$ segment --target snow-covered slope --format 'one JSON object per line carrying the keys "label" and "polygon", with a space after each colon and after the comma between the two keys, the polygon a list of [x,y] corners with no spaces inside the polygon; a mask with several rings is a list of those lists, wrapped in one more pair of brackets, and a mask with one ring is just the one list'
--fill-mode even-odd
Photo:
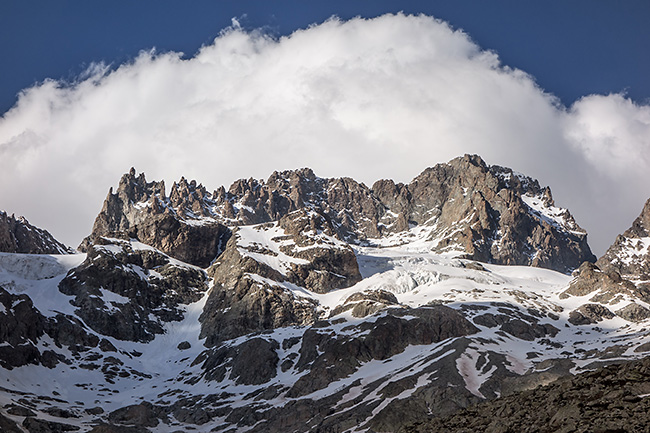
{"label": "snow-covered slope", "polygon": [[[41,337],[35,346],[41,351],[52,350],[66,358],[53,367],[32,364],[1,370],[3,387],[0,404],[28,407],[41,419],[73,425],[86,432],[99,421],[119,423],[119,417],[106,415],[125,406],[150,402],[160,412],[151,431],[164,432],[182,429],[184,425],[200,425],[200,431],[225,431],[238,425],[243,431],[279,431],[283,423],[301,432],[318,425],[326,431],[336,425],[347,431],[390,431],[398,420],[418,418],[411,407],[416,401],[434,413],[450,411],[460,403],[495,397],[508,390],[546,382],[560,375],[592,367],[600,362],[639,357],[649,350],[650,333],[645,322],[633,323],[617,317],[586,325],[572,325],[568,314],[588,300],[576,297],[560,298],[572,278],[550,270],[528,267],[489,265],[432,253],[408,245],[388,248],[358,247],[356,253],[363,280],[350,287],[319,294],[281,280],[272,284],[316,302],[320,321],[312,325],[282,327],[225,341],[208,350],[199,338],[201,327],[199,320],[208,295],[189,305],[181,305],[184,319],[164,324],[164,332],[148,343],[123,341],[85,329],[107,343],[84,351],[58,345],[48,334]],[[0,257],[3,287],[12,295],[27,294],[44,316],[60,313],[74,315],[71,299],[56,288],[66,271],[86,259],[83,255],[41,257],[4,255]],[[442,334],[439,341],[417,341],[417,331],[426,332],[426,319],[443,305],[462,314],[443,323],[460,324],[463,316],[472,322],[457,336]],[[374,310],[342,308],[354,295],[381,291],[392,294],[397,301]],[[296,409],[328,407],[328,414],[315,420]],[[382,338],[391,326],[398,326],[405,343]],[[66,411],[67,418],[49,414],[54,407]],[[107,292],[107,302],[118,303],[126,301]],[[313,372],[328,372],[327,380],[317,381]],[[369,353],[349,354],[345,350],[365,348]],[[354,305],[373,297],[360,297],[347,303]],[[354,426],[342,427],[350,416],[356,420]],[[26,418],[6,412],[17,423]],[[448,398],[450,386],[454,388],[454,398]],[[330,350],[342,358],[327,357]],[[516,381],[524,373],[526,380]],[[266,240],[255,237],[260,244]]]}

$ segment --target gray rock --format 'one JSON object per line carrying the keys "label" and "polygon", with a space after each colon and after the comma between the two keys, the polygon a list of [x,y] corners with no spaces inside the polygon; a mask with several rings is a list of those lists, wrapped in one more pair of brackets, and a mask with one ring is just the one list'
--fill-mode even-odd
{"label": "gray rock", "polygon": [[332,310],[329,317],[333,317],[345,311],[351,310],[352,317],[362,318],[373,314],[385,308],[399,304],[394,294],[384,290],[368,290],[370,291],[359,292],[352,294],[345,300],[343,304],[338,306]]}
{"label": "gray rock", "polygon": [[620,295],[628,295],[634,298],[646,301],[650,301],[650,290],[637,286],[630,281],[622,277],[616,270],[611,268],[606,272],[602,271],[596,264],[584,262],[574,274],[575,278],[571,282],[568,288],[560,294],[560,298],[566,298],[571,295],[574,296],[584,296],[594,292],[594,296],[590,299],[592,302],[609,303],[617,303],[620,299]]}
{"label": "gray rock", "polygon": [[604,306],[597,304],[585,304],[575,310],[570,312],[568,321],[575,325],[580,325],[593,324],[606,319],[610,319],[614,317],[614,314]]}
{"label": "gray rock", "polygon": [[7,407],[5,407],[7,413],[11,415],[13,415],[25,417],[29,417],[29,416],[33,417],[37,416],[35,415],[37,414],[30,409],[26,407],[13,404],[12,404]]}
{"label": "gray rock", "polygon": [[230,370],[230,376],[237,384],[250,385],[259,385],[267,382],[276,376],[279,359],[277,352],[279,345],[276,341],[270,341],[260,338],[252,338],[237,346],[227,345],[219,347],[206,351],[195,360],[193,364],[202,363],[206,379],[220,381],[226,379],[226,373]]}
{"label": "gray rock", "polygon": [[[521,199],[524,194],[536,197],[547,206],[555,206],[549,189],[540,187],[537,181],[515,174],[511,169],[488,165],[477,155],[467,155],[426,170],[407,185],[382,180],[375,183],[371,189],[351,179],[321,179],[308,169],[275,173],[265,182],[251,179],[236,181],[227,192],[223,189],[215,193],[217,205],[226,217],[236,220],[238,224],[251,224],[275,221],[292,212],[305,207],[318,210],[331,219],[341,238],[351,242],[357,242],[407,230],[410,224],[438,224],[432,236],[441,238],[436,251],[444,251],[451,248],[458,249],[466,258],[501,264],[531,265],[567,272],[576,268],[584,261],[596,261],[586,242],[586,234],[567,211],[561,216],[563,223],[554,222],[529,206]],[[241,210],[235,211],[234,202]],[[461,227],[455,225],[463,220]]]}
{"label": "gray rock", "polygon": [[77,431],[81,429],[77,426],[44,420],[30,417],[26,417],[22,424],[26,428],[29,433],[60,433],[72,431]]}
{"label": "gray rock", "polygon": [[[599,267],[606,271],[614,270],[625,278],[630,280],[639,281],[646,281],[650,280],[650,254],[643,239],[650,237],[650,198],[645,204],[640,215],[635,220],[630,228],[616,238],[615,242],[611,245],[603,256],[598,259],[597,263]],[[650,289],[646,284],[642,284],[643,288]]]}
{"label": "gray rock", "polygon": [[[268,266],[240,253],[237,246],[237,238],[235,234],[229,241],[224,252],[220,257],[218,262],[208,269],[208,275],[213,278],[214,284],[200,318],[201,326],[200,338],[206,338],[206,346],[211,347],[222,341],[255,332],[290,325],[304,325],[312,323],[316,317],[316,304],[304,298],[298,298],[282,286],[272,284],[273,281],[284,281],[285,277],[277,271]],[[257,275],[265,279],[257,279],[252,275]]]}
{"label": "gray rock", "polygon": [[471,431],[492,432],[615,432],[645,432],[650,422],[650,399],[639,397],[650,392],[650,357],[642,360],[615,365],[560,379],[546,386],[527,391],[519,392],[465,409],[446,417],[434,418],[409,425],[404,425],[398,430],[402,433],[467,432]]}
{"label": "gray rock", "polygon": [[523,340],[532,341],[538,338],[542,338],[548,335],[554,336],[560,331],[552,325],[548,324],[529,323],[519,319],[512,319],[501,325],[501,330],[507,333]]}
{"label": "gray rock", "polygon": [[432,236],[440,239],[435,251],[456,250],[466,258],[501,264],[531,265],[567,272],[577,268],[584,261],[596,261],[586,242],[586,234],[567,211],[554,220],[527,205],[522,196],[533,197],[541,206],[554,207],[550,189],[541,187],[536,180],[516,174],[510,169],[488,165],[477,155],[467,155],[427,169],[407,185],[385,180],[376,182],[372,189],[349,178],[333,179],[319,178],[309,169],[273,173],[266,181],[252,179],[236,181],[227,191],[222,187],[210,194],[203,186],[182,179],[174,185],[168,199],[162,182],[146,182],[144,175],[136,176],[135,169],[123,176],[116,193],[110,191],[100,215],[96,219],[92,235],[79,248],[86,249],[101,236],[123,236],[136,238],[182,260],[205,267],[220,254],[230,233],[226,226],[259,224],[280,220],[299,210],[310,209],[323,216],[340,238],[349,242],[362,243],[369,239],[409,230],[410,225],[437,224]]}
{"label": "gray rock", "polygon": [[616,315],[617,315],[629,321],[634,322],[641,322],[649,318],[650,318],[650,310],[640,305],[635,303],[631,303],[625,307],[616,311]]}
{"label": "gray rock", "polygon": [[469,335],[478,331],[469,321],[456,311],[444,306],[436,306],[411,309],[393,308],[373,322],[360,322],[359,331],[370,331],[361,337],[354,338],[338,338],[327,331],[323,332],[318,328],[311,328],[304,333],[298,362],[295,367],[300,371],[308,370],[307,374],[300,377],[286,395],[294,399],[325,387],[334,380],[345,377],[354,372],[360,364],[374,359],[383,360],[401,352],[410,344],[429,344],[453,337]]}
{"label": "gray rock", "polygon": [[0,413],[0,431],[7,433],[24,433],[22,429],[13,421],[9,418]]}
{"label": "gray rock", "polygon": [[160,418],[165,416],[164,411],[158,407],[146,402],[140,403],[141,404],[127,406],[116,410],[109,414],[108,419],[111,423],[139,427],[156,427],[160,422]]}
{"label": "gray rock", "polygon": [[[317,293],[326,293],[332,290],[351,286],[361,280],[359,269],[355,254],[349,245],[342,246],[340,242],[336,243],[336,233],[329,218],[321,213],[304,209],[302,209],[280,218],[279,225],[293,242],[293,246],[288,246],[282,249],[284,253],[295,258],[307,260],[309,263],[305,265],[293,264],[291,271],[287,277],[288,281]],[[322,234],[330,236],[331,240],[323,239]]]}

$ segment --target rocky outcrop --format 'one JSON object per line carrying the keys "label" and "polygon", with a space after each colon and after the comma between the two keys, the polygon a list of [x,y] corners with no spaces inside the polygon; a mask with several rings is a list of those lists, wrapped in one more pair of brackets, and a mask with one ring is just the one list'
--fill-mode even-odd
{"label": "rocky outcrop", "polygon": [[269,341],[261,338],[252,338],[237,346],[222,346],[202,353],[193,363],[197,364],[202,363],[202,367],[205,371],[205,376],[207,380],[223,381],[227,376],[237,384],[248,385],[260,385],[266,383],[277,375],[279,360],[277,352],[279,344],[273,340]]}
{"label": "rocky outcrop", "polygon": [[563,299],[569,296],[583,296],[593,294],[589,301],[607,304],[615,304],[621,300],[623,295],[625,295],[642,300],[646,302],[650,302],[650,290],[643,287],[638,287],[633,283],[627,279],[623,278],[617,271],[611,268],[606,272],[602,271],[596,264],[584,262],[574,274],[575,278],[571,282],[569,286],[560,296]]}
{"label": "rocky outcrop", "polygon": [[[253,256],[238,247],[239,236],[236,231],[229,241],[225,250],[217,262],[207,270],[214,283],[201,317],[201,338],[206,338],[206,346],[212,346],[222,341],[254,332],[292,325],[306,325],[315,321],[317,304],[309,298],[299,296],[280,283],[286,279],[285,275]],[[255,246],[248,246],[256,251]]]}
{"label": "rocky outcrop", "polygon": [[159,251],[145,245],[115,239],[101,238],[90,249],[84,262],[69,272],[59,285],[59,290],[65,294],[75,296],[72,304],[78,308],[76,314],[93,329],[102,334],[123,340],[138,341],[151,341],[156,334],[164,333],[163,323],[182,320],[183,314],[181,305],[198,301],[207,289],[205,273],[201,270],[175,261]]}
{"label": "rocky outcrop", "polygon": [[549,187],[541,188],[537,181],[499,166],[489,166],[477,155],[465,155],[446,164],[439,164],[424,171],[407,186],[411,199],[409,220],[421,224],[436,225],[429,237],[439,240],[433,251],[440,252],[460,251],[464,257],[480,261],[509,265],[526,265],[548,268],[564,272],[577,268],[582,261],[595,261],[586,241],[586,232],[577,225],[568,211],[555,207]]}
{"label": "rocky outcrop", "polygon": [[333,317],[346,311],[351,311],[351,316],[358,318],[366,317],[388,307],[397,305],[398,301],[393,293],[383,290],[370,290],[368,291],[355,293],[349,296],[343,303],[332,310],[329,317]]}
{"label": "rocky outcrop", "polygon": [[31,300],[27,295],[13,295],[0,287],[0,342],[5,343],[0,346],[0,365],[4,368],[9,369],[29,364],[40,364],[42,355],[35,345],[45,332],[46,319],[35,309]]}
{"label": "rocky outcrop", "polygon": [[650,309],[638,304],[633,302],[615,312],[617,316],[621,317],[629,321],[638,323],[650,318]]}
{"label": "rocky outcrop", "polygon": [[68,254],[72,252],[71,248],[59,242],[48,232],[32,225],[23,217],[16,218],[14,215],[9,216],[6,212],[0,211],[0,252],[34,254]]}
{"label": "rocky outcrop", "polygon": [[164,411],[148,402],[144,402],[142,403],[121,408],[114,411],[109,414],[108,419],[112,424],[141,427],[156,427],[160,422],[160,418],[166,418],[166,415]]}
{"label": "rocky outcrop", "polygon": [[577,309],[570,312],[568,321],[575,325],[583,325],[594,324],[600,321],[613,318],[614,314],[605,307],[599,304],[593,304],[589,303],[581,306]]}
{"label": "rocky outcrop", "polygon": [[228,228],[211,217],[203,201],[209,196],[203,185],[197,185],[195,181],[188,182],[183,178],[172,186],[170,196],[166,197],[164,182],[147,182],[143,173],[136,177],[135,169],[123,176],[115,193],[111,188],[101,210],[94,223],[92,234],[82,242],[78,249],[85,251],[102,237],[115,237],[138,240],[184,262],[206,268],[221,252],[230,234]]}
{"label": "rocky outcrop", "polygon": [[[42,365],[49,368],[53,368],[60,362],[67,362],[66,357],[56,349],[64,347],[70,352],[74,354],[99,346],[99,338],[87,331],[78,319],[60,314],[50,317],[45,317],[35,308],[31,299],[25,294],[12,294],[0,286],[0,366],[6,369],[10,369],[27,365]],[[39,340],[47,334],[57,346],[46,350],[39,346]]]}
{"label": "rocky outcrop", "polygon": [[355,253],[350,246],[338,239],[330,219],[326,215],[310,210],[302,209],[284,216],[279,220],[278,226],[284,230],[285,235],[272,239],[281,242],[279,248],[281,252],[299,260],[291,263],[287,276],[288,281],[317,293],[326,293],[332,290],[351,286],[361,280]]}
{"label": "rocky outcrop", "polygon": [[490,432],[570,432],[646,432],[650,423],[650,358],[619,365],[609,366],[601,369],[563,378],[549,385],[532,390],[517,393],[477,405],[447,417],[432,419],[426,422],[404,426],[398,431],[406,433],[461,432],[479,431]]}

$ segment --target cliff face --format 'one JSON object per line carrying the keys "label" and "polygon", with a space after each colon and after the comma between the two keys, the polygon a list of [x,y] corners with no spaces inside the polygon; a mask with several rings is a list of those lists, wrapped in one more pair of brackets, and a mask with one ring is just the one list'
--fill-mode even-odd
{"label": "cliff face", "polygon": [[71,248],[59,242],[47,231],[36,227],[32,225],[23,217],[15,218],[12,214],[10,217],[7,213],[0,211],[0,252],[32,254],[68,254],[72,252]]}

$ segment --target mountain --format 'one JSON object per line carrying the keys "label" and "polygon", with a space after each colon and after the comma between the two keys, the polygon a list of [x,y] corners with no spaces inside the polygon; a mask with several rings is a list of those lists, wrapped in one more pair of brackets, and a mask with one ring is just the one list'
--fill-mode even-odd
{"label": "mountain", "polygon": [[89,237],[80,246],[81,251],[97,237],[128,235],[187,262],[206,267],[218,254],[228,237],[227,227],[274,222],[300,209],[310,209],[327,218],[338,238],[354,245],[391,246],[412,242],[416,237],[430,241],[432,251],[498,264],[537,266],[566,272],[577,268],[582,262],[595,260],[586,241],[586,232],[578,226],[569,211],[555,207],[549,187],[541,188],[537,181],[499,166],[489,166],[477,155],[467,155],[426,170],[407,185],[387,180],[378,181],[370,188],[349,178],[331,179],[319,178],[309,169],[273,173],[266,182],[252,179],[236,181],[227,191],[222,187],[211,193],[200,184],[183,178],[172,186],[169,198],[165,193],[164,182],[147,182],[143,173],[137,176],[134,169],[122,177],[117,192],[110,191]]}
{"label": "mountain", "polygon": [[34,254],[63,254],[72,253],[72,249],[59,242],[47,231],[36,227],[32,225],[23,217],[15,218],[14,215],[9,216],[6,212],[0,211],[0,252]]}
{"label": "mountain", "polygon": [[[650,353],[650,334],[642,283],[623,271],[601,270],[587,243],[587,236],[567,210],[556,207],[549,189],[530,178],[506,168],[487,165],[479,156],[467,155],[427,169],[407,185],[382,179],[370,188],[352,179],[322,179],[308,169],[273,173],[266,181],[247,179],[210,191],[199,183],[181,178],[167,193],[163,182],[149,182],[134,170],[124,175],[115,191],[111,189],[89,235],[74,255],[0,254],[0,426],[8,431],[89,431],[94,432],[247,431],[394,432],[410,424],[448,416],[470,406],[525,391],[586,370],[641,357]],[[594,281],[607,289],[593,289]]]}

